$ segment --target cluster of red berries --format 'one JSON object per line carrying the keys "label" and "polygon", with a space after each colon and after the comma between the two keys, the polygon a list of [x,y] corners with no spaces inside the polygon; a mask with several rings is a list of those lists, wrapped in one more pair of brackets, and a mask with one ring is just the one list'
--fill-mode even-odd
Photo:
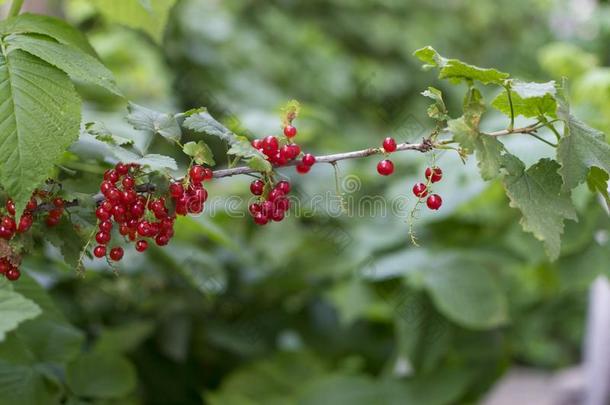
{"label": "cluster of red berries", "polygon": [[[392,161],[388,159],[383,159],[385,160],[380,161],[377,166],[377,170],[380,175],[386,176],[391,175],[394,171],[394,165]],[[386,154],[392,153],[397,150],[397,143],[392,137],[388,137],[384,139],[382,145],[383,149]]]}
{"label": "cluster of red berries", "polygon": [[427,196],[426,203],[427,207],[433,210],[437,210],[441,207],[442,203],[441,197],[437,194],[432,194],[428,196],[429,188],[430,183],[436,183],[442,179],[442,170],[438,167],[428,167],[425,172],[425,176],[427,180],[427,184],[422,183],[418,183],[414,185],[413,190],[414,195],[421,200]]}
{"label": "cluster of red berries", "polygon": [[251,183],[250,188],[253,195],[261,197],[261,201],[250,204],[249,211],[253,218],[255,223],[259,225],[265,225],[270,221],[279,222],[283,220],[286,212],[290,206],[290,202],[287,196],[291,190],[291,186],[289,182],[284,180],[280,181],[263,197],[265,189],[265,183],[261,180],[256,180]]}
{"label": "cluster of red berries", "polygon": [[19,279],[21,273],[18,267],[10,262],[8,258],[4,257],[5,258],[0,258],[0,274],[6,277],[10,281],[15,281]]}
{"label": "cluster of red berries", "polygon": [[188,179],[183,180],[188,182],[186,185],[182,182],[173,182],[169,187],[170,195],[175,204],[175,211],[177,215],[198,214],[203,212],[204,204],[208,197],[207,191],[203,186],[203,181],[211,180],[213,176],[212,170],[199,165],[193,165],[189,170]]}

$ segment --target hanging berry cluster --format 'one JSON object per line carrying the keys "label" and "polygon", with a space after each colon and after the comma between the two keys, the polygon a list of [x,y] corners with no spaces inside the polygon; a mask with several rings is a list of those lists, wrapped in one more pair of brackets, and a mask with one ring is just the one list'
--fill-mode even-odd
{"label": "hanging berry cluster", "polygon": [[189,213],[201,213],[207,197],[207,192],[203,186],[202,181],[212,178],[212,170],[195,165],[191,167],[188,178],[182,180],[186,183],[186,189],[182,182],[171,183],[169,187],[172,204],[172,213],[168,207],[164,196],[153,197],[151,190],[145,190],[139,194],[136,180],[142,173],[139,165],[119,163],[114,168],[106,171],[100,189],[105,199],[97,208],[98,230],[94,238],[98,244],[93,250],[94,257],[103,258],[107,256],[113,261],[120,261],[125,253],[121,246],[114,246],[108,251],[108,246],[111,242],[114,223],[118,224],[118,232],[127,242],[135,242],[135,249],[139,252],[145,252],[149,245],[148,239],[154,240],[155,245],[162,246],[167,245],[174,234],[174,223],[176,215],[185,215]]}
{"label": "hanging berry cluster", "polygon": [[413,194],[421,201],[427,197],[426,202],[427,207],[432,210],[437,210],[441,207],[442,203],[441,197],[437,194],[432,194],[428,196],[430,189],[431,184],[440,181],[442,178],[442,170],[438,167],[427,167],[425,173],[426,183],[418,183],[414,185],[413,190]]}
{"label": "hanging berry cluster", "polygon": [[[380,161],[377,166],[377,170],[380,175],[386,176],[391,175],[394,171],[394,165],[392,161],[388,159],[383,159],[385,160]],[[385,153],[388,154],[397,151],[397,144],[393,137],[388,137],[383,140],[382,147]]]}
{"label": "hanging berry cluster", "polygon": [[253,218],[255,223],[259,225],[265,225],[270,221],[279,222],[283,220],[286,212],[290,206],[290,202],[287,197],[291,189],[290,183],[284,180],[280,181],[274,186],[269,186],[270,190],[265,196],[265,183],[261,180],[256,180],[251,183],[250,188],[253,195],[260,197],[260,201],[249,205],[249,211]]}

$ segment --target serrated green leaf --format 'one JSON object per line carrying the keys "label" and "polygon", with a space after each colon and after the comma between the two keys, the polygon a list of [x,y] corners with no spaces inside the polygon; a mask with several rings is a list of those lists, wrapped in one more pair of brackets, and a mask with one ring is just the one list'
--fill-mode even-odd
{"label": "serrated green leaf", "polygon": [[165,113],[158,112],[130,102],[128,108],[129,113],[126,120],[136,129],[145,132],[147,137],[140,148],[140,152],[145,154],[152,141],[154,135],[158,134],[171,141],[180,141],[182,134],[180,126],[177,121],[175,116]]}
{"label": "serrated green leaf", "polygon": [[576,212],[568,193],[562,191],[562,181],[557,169],[561,168],[556,161],[548,159],[542,159],[526,170],[522,162],[510,154],[504,167],[509,171],[503,180],[507,194],[510,199],[510,206],[519,209],[523,216],[521,223],[524,230],[531,233],[544,244],[547,254],[552,261],[559,257],[561,242],[560,238],[563,232],[565,219],[577,220]]}
{"label": "serrated green leaf", "polygon": [[451,82],[458,83],[464,80],[475,80],[485,84],[494,84],[501,85],[511,75],[494,69],[489,69],[481,68],[463,62],[457,59],[448,59],[443,57],[435,50],[432,47],[428,46],[417,50],[413,54],[425,63],[424,68],[429,69],[435,67],[439,68],[439,78],[444,79],[449,79]]}
{"label": "serrated green leaf", "polygon": [[170,11],[177,0],[146,0],[146,3],[141,0],[90,0],[96,7],[102,16],[110,21],[136,29],[142,30],[152,36],[157,42],[161,42]]}
{"label": "serrated green leaf", "polygon": [[123,96],[115,81],[111,72],[94,57],[76,48],[63,44],[54,41],[45,37],[38,37],[26,34],[9,35],[5,40],[7,45],[8,53],[15,49],[20,49],[33,55],[41,59],[65,72],[73,79],[93,84],[102,87],[119,96]]}
{"label": "serrated green leaf", "polygon": [[598,167],[610,174],[610,146],[607,142],[605,136],[602,132],[588,126],[568,113],[560,110],[560,118],[564,120],[565,126],[565,132],[559,143],[557,150],[557,159],[561,166],[559,170],[566,190],[570,190],[585,181],[591,167]]}
{"label": "serrated green leaf", "polygon": [[594,193],[598,192],[602,195],[606,202],[608,208],[610,208],[610,196],[608,192],[608,180],[610,179],[610,175],[605,171],[599,168],[594,166],[590,170],[587,176],[587,184],[590,191]]}
{"label": "serrated green leaf", "polygon": [[427,87],[429,88],[420,94],[433,100],[434,100],[434,104],[430,105],[427,110],[428,116],[436,120],[441,121],[446,120],[450,118],[442,96],[442,92],[434,87]]}
{"label": "serrated green leaf", "polygon": [[231,155],[238,156],[246,160],[247,165],[254,170],[265,172],[271,171],[272,169],[271,163],[267,160],[266,156],[252,146],[250,142],[244,137],[236,137],[236,141],[231,146],[231,147],[227,153]]}
{"label": "serrated green leaf", "polygon": [[0,405],[29,405],[50,404],[59,403],[60,391],[59,386],[47,380],[43,374],[32,367],[21,365],[16,365],[0,360]]}
{"label": "serrated green leaf", "polygon": [[95,353],[82,355],[67,366],[66,375],[67,384],[74,393],[80,396],[98,398],[119,398],[128,394],[135,389],[136,383],[136,374],[133,365],[126,359],[122,356],[115,354],[104,352],[106,353]]}
{"label": "serrated green leaf", "polygon": [[19,216],[36,187],[43,183],[65,150],[78,138],[80,125],[80,100],[71,82],[66,74],[43,61],[21,50],[15,50],[7,54],[0,54],[0,133],[0,182],[15,201]]}
{"label": "serrated green leaf", "polygon": [[112,152],[117,159],[125,163],[135,163],[146,166],[153,170],[165,170],[163,169],[177,170],[177,163],[172,157],[156,154],[149,154],[142,156],[120,147],[112,147]]}
{"label": "serrated green leaf", "polygon": [[192,141],[187,143],[183,147],[183,152],[187,155],[193,157],[193,158],[197,164],[206,164],[214,167],[215,163],[213,153],[209,147],[205,142],[201,141],[196,142]]}
{"label": "serrated green leaf", "polygon": [[81,268],[82,264],[80,260],[82,251],[85,247],[86,241],[76,231],[71,221],[64,218],[60,222],[56,227],[54,227],[45,233],[45,236],[53,245],[59,249],[66,263],[67,264],[75,269]]}
{"label": "serrated green leaf", "polygon": [[84,133],[88,134],[95,137],[98,140],[113,146],[129,146],[133,145],[134,141],[130,139],[115,135],[106,128],[103,123],[97,122],[90,122],[84,124],[83,129]]}
{"label": "serrated green leaf", "polygon": [[237,135],[231,131],[211,116],[207,110],[204,108],[190,115],[184,121],[183,126],[196,132],[215,136],[231,144],[236,142]]}
{"label": "serrated green leaf", "polygon": [[56,18],[39,14],[24,13],[0,22],[0,35],[19,34],[38,34],[48,36],[63,44],[77,48],[90,55],[96,56],[96,53],[83,33],[63,20]]}
{"label": "serrated green leaf", "polygon": [[34,302],[15,291],[12,291],[7,288],[2,288],[0,291],[0,342],[5,339],[6,333],[16,329],[18,325],[27,320],[35,318],[41,314],[42,312],[41,308]]}
{"label": "serrated green leaf", "polygon": [[[552,118],[556,118],[557,108],[557,104],[555,96],[557,92],[554,81],[544,83],[526,82],[515,80],[510,83],[511,98],[513,106],[514,116],[520,115],[527,118],[542,116],[547,116]],[[504,89],[492,102],[492,106],[506,115],[510,117],[511,113],[510,104],[508,96],[508,90]]]}

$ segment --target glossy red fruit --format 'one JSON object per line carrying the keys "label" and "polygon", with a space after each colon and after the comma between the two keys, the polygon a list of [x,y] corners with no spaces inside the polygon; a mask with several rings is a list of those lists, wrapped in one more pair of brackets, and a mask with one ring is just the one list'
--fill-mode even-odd
{"label": "glossy red fruit", "polygon": [[58,197],[54,199],[53,200],[52,202],[54,206],[60,208],[64,206],[64,200],[61,198]]}
{"label": "glossy red fruit", "polygon": [[5,227],[0,225],[0,238],[7,239],[5,240],[9,240],[12,238],[13,234],[13,232]]}
{"label": "glossy red fruit", "polygon": [[256,149],[262,149],[262,139],[255,139],[251,141],[251,145]]}
{"label": "glossy red fruit", "polygon": [[15,281],[19,279],[21,274],[18,268],[13,266],[5,273],[6,278],[11,281]]}
{"label": "glossy red fruit", "polygon": [[279,151],[279,157],[284,160],[287,161],[293,159],[292,150],[290,146],[291,145],[285,145],[281,147]]}
{"label": "glossy red fruit", "polygon": [[110,250],[109,256],[111,260],[115,261],[119,261],[123,258],[124,252],[122,248],[120,247],[115,247]]}
{"label": "glossy red fruit", "polygon": [[442,170],[438,167],[434,167],[430,168],[430,167],[426,169],[425,174],[426,179],[428,179],[433,183],[440,181],[442,178]]}
{"label": "glossy red fruit", "polygon": [[301,153],[301,149],[299,145],[295,144],[292,144],[288,145],[290,149],[291,155],[290,159],[294,159]]}
{"label": "glossy red fruit", "polygon": [[106,232],[110,232],[112,229],[113,225],[111,221],[108,220],[100,222],[98,228],[99,226],[100,231]]}
{"label": "glossy red fruit", "polygon": [[45,222],[48,227],[53,227],[59,224],[60,220],[60,218],[58,217],[53,217],[49,215],[46,219]]}
{"label": "glossy red fruit", "polygon": [[115,167],[116,172],[120,175],[123,176],[127,174],[129,170],[129,166],[123,163],[118,163]]}
{"label": "glossy red fruit", "polygon": [[110,241],[111,237],[110,233],[109,233],[101,231],[99,232],[97,232],[95,236],[96,241],[101,245],[107,244]]}
{"label": "glossy red fruit", "polygon": [[270,201],[272,202],[279,198],[284,196],[285,194],[283,191],[277,188],[275,188],[269,193],[268,197],[268,201]]}
{"label": "glossy red fruit", "polygon": [[136,251],[141,252],[143,252],[147,250],[148,246],[148,242],[145,240],[138,240],[135,245],[135,247]]}
{"label": "glossy red fruit", "polygon": [[35,198],[31,198],[27,204],[26,206],[26,210],[28,211],[32,211],[36,209],[38,205],[37,201]]}
{"label": "glossy red fruit", "polygon": [[440,196],[436,194],[432,194],[427,198],[426,203],[428,207],[429,208],[433,210],[437,210],[441,207],[442,203],[442,200]]}
{"label": "glossy red fruit", "polygon": [[264,182],[261,180],[254,180],[250,185],[250,190],[253,195],[255,195],[259,196],[263,194],[264,188]]}
{"label": "glossy red fruit", "polygon": [[105,196],[112,188],[113,190],[114,186],[110,181],[103,181],[100,185],[100,190]]}
{"label": "glossy red fruit", "polygon": [[6,203],[6,208],[9,213],[9,214],[14,216],[16,212],[15,209],[15,205],[13,201],[14,200],[9,199]]}
{"label": "glossy red fruit", "polygon": [[261,212],[259,212],[254,215],[254,222],[259,225],[265,225],[269,222],[268,216]]}
{"label": "glossy red fruit", "polygon": [[394,171],[394,166],[392,162],[392,161],[386,159],[379,162],[377,166],[377,170],[380,175],[386,176],[391,175]]}
{"label": "glossy red fruit", "polygon": [[413,186],[413,190],[412,190],[414,195],[419,198],[422,198],[427,196],[428,192],[426,185],[422,183],[418,183]]}
{"label": "glossy red fruit", "polygon": [[11,217],[5,217],[1,220],[0,224],[12,232],[14,232],[16,229],[17,228],[15,220]]}
{"label": "glossy red fruit", "polygon": [[212,179],[213,177],[213,172],[212,170],[208,168],[204,168],[204,181],[208,181]]}
{"label": "glossy red fruit", "polygon": [[302,164],[303,164],[310,167],[314,165],[316,161],[316,159],[314,155],[310,154],[307,154],[303,156],[302,160]]}
{"label": "glossy red fruit", "polygon": [[282,221],[284,218],[284,211],[280,210],[281,209],[277,209],[272,213],[271,218],[273,221],[278,222]]}
{"label": "glossy red fruit", "polygon": [[117,182],[119,180],[120,176],[116,171],[117,170],[109,170],[105,173],[104,178],[104,180],[106,180],[112,183],[113,184]]}
{"label": "glossy red fruit", "polygon": [[180,183],[171,183],[169,187],[170,195],[174,198],[176,199],[181,197],[184,193],[184,188],[182,184]]}
{"label": "glossy red fruit", "polygon": [[385,152],[390,153],[396,151],[397,148],[397,144],[393,137],[386,137],[383,142],[382,145]]}
{"label": "glossy red fruit", "polygon": [[122,181],[122,184],[125,189],[133,189],[135,185],[135,180],[134,178],[130,176],[126,176]]}
{"label": "glossy red fruit", "polygon": [[311,168],[311,166],[308,166],[301,163],[296,166],[296,171],[300,174],[305,174],[309,172]]}
{"label": "glossy red fruit", "polygon": [[296,136],[297,134],[297,130],[294,126],[290,125],[286,125],[288,126],[284,127],[284,135],[289,138],[292,138]]}
{"label": "glossy red fruit", "polygon": [[275,188],[281,190],[284,194],[288,194],[290,192],[291,188],[290,182],[282,180],[276,184]]}
{"label": "glossy red fruit", "polygon": [[275,152],[279,147],[279,143],[276,137],[272,136],[268,136],[263,139],[262,143],[262,147],[263,151],[268,152]]}
{"label": "glossy red fruit", "polygon": [[21,218],[19,222],[19,224],[17,228],[17,233],[23,233],[29,230],[33,223],[33,218],[31,214],[24,214]]}
{"label": "glossy red fruit", "polygon": [[111,215],[111,213],[107,211],[102,207],[98,207],[96,210],[96,216],[100,221],[104,221],[110,219]]}
{"label": "glossy red fruit", "polygon": [[166,235],[162,234],[155,236],[155,243],[159,246],[164,246],[168,244],[169,242],[169,237]]}
{"label": "glossy red fruit", "polygon": [[189,177],[191,181],[196,183],[200,183],[203,181],[205,168],[203,166],[197,165],[193,165],[189,171]]}
{"label": "glossy red fruit", "polygon": [[100,258],[105,257],[106,253],[106,246],[100,245],[99,245],[94,248],[93,253],[95,257]]}
{"label": "glossy red fruit", "polygon": [[10,263],[4,258],[0,262],[0,274],[4,274],[12,267]]}
{"label": "glossy red fruit", "polygon": [[253,216],[258,213],[261,212],[261,208],[260,204],[256,203],[254,203],[249,205],[249,211],[252,216]]}

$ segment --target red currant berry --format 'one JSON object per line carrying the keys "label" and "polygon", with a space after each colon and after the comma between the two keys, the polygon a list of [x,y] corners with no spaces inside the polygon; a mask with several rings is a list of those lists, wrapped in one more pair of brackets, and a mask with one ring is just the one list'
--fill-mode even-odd
{"label": "red currant berry", "polygon": [[433,183],[440,181],[442,178],[442,170],[438,167],[434,167],[430,168],[430,167],[426,169],[425,174],[426,179],[430,180]]}
{"label": "red currant berry", "polygon": [[193,165],[189,171],[189,177],[192,182],[197,183],[201,183],[204,179],[205,175],[204,171],[205,171],[204,167],[199,165]]}
{"label": "red currant berry", "polygon": [[98,243],[101,245],[107,244],[110,241],[111,237],[110,233],[109,233],[101,231],[97,233],[96,234],[95,238],[97,242]]}
{"label": "red currant berry", "polygon": [[268,153],[277,151],[279,147],[279,143],[276,137],[272,136],[268,136],[263,139],[262,144],[263,151],[267,152]]}
{"label": "red currant berry", "polygon": [[288,126],[284,127],[284,135],[288,138],[292,138],[296,136],[297,134],[297,130],[294,126],[290,125],[286,125]]}
{"label": "red currant berry", "polygon": [[173,198],[177,199],[183,196],[184,194],[184,188],[182,184],[180,183],[171,183],[169,187],[170,194]]}
{"label": "red currant berry", "polygon": [[36,199],[35,198],[31,198],[27,204],[26,206],[26,210],[29,211],[33,211],[37,208],[38,204]]}
{"label": "red currant berry", "polygon": [[46,219],[45,222],[48,227],[53,227],[59,224],[60,220],[60,218],[58,217],[53,217],[49,215]]}
{"label": "red currant berry", "polygon": [[122,248],[120,247],[115,247],[110,250],[109,258],[114,261],[119,261],[123,258],[124,252]]}
{"label": "red currant berry", "polygon": [[121,176],[123,176],[127,174],[129,170],[129,166],[123,163],[118,163],[115,167],[116,172]]}
{"label": "red currant berry", "polygon": [[429,208],[433,210],[437,210],[441,207],[442,203],[442,200],[440,196],[436,194],[432,194],[427,198],[426,203],[428,207]]}
{"label": "red currant berry", "polygon": [[15,281],[19,279],[21,274],[18,268],[13,266],[8,271],[7,269],[6,275],[5,273],[7,279],[11,281]]}
{"label": "red currant berry", "polygon": [[260,204],[254,203],[249,205],[249,211],[252,216],[253,216],[258,213],[261,212],[261,208]]}
{"label": "red currant berry", "polygon": [[394,170],[394,166],[392,162],[392,161],[386,159],[379,162],[377,166],[377,170],[380,175],[387,176],[392,174]]}
{"label": "red currant berry", "polygon": [[310,154],[306,154],[302,159],[302,164],[303,164],[310,167],[314,165],[316,161],[316,159],[314,155]]}
{"label": "red currant berry", "polygon": [[204,181],[207,181],[212,180],[213,176],[213,172],[212,170],[208,168],[204,168]]}
{"label": "red currant berry", "polygon": [[291,188],[291,186],[289,182],[287,181],[281,181],[276,184],[275,188],[281,190],[284,194],[288,194],[290,192]]}
{"label": "red currant berry", "polygon": [[120,176],[116,171],[117,170],[110,170],[106,172],[104,176],[104,180],[110,181],[112,185],[113,184],[117,182],[119,180]]}
{"label": "red currant berry", "polygon": [[427,196],[428,192],[426,185],[422,183],[418,183],[414,185],[412,190],[414,195],[419,198],[422,198]]}
{"label": "red currant berry", "polygon": [[294,159],[301,153],[301,149],[299,145],[295,144],[290,144],[289,147],[291,152],[290,159]]}
{"label": "red currant berry", "polygon": [[284,196],[285,193],[281,190],[277,188],[275,188],[269,193],[268,197],[268,201],[270,201],[272,202],[279,198]]}
{"label": "red currant berry", "polygon": [[105,257],[106,253],[106,246],[100,245],[99,245],[94,248],[93,253],[95,257],[100,258]]}
{"label": "red currant berry", "polygon": [[271,218],[273,221],[278,222],[282,221],[284,218],[284,211],[280,210],[281,209],[277,209],[272,213]]}
{"label": "red currant berry", "polygon": [[250,185],[250,190],[253,195],[255,195],[259,196],[263,194],[264,188],[264,182],[261,180],[254,180]]}
{"label": "red currant berry", "polygon": [[396,141],[391,137],[386,137],[384,140],[382,145],[385,152],[390,153],[396,151],[397,147]]}
{"label": "red currant berry", "polygon": [[13,234],[14,233],[5,227],[0,225],[0,238],[7,239],[5,240],[9,240],[12,238]]}
{"label": "red currant berry", "polygon": [[61,198],[58,197],[54,199],[53,200],[52,202],[54,206],[60,208],[64,206],[64,200]]}
{"label": "red currant berry", "polygon": [[254,222],[258,225],[265,225],[267,224],[269,220],[267,216],[263,212],[259,212],[254,215]]}
{"label": "red currant berry", "polygon": [[112,188],[106,192],[105,195],[111,203],[112,202],[118,202],[121,198],[122,194],[119,190],[115,188]]}
{"label": "red currant berry", "polygon": [[134,178],[130,176],[126,176],[122,181],[122,186],[123,184],[124,189],[133,189],[135,185],[135,180]]}
{"label": "red currant berry", "polygon": [[110,232],[112,229],[113,225],[111,221],[107,220],[99,223],[99,227],[100,231],[105,232]]}
{"label": "red currant berry", "polygon": [[102,207],[98,207],[96,210],[96,217],[101,221],[105,221],[111,218],[111,213],[107,211]]}
{"label": "red currant berry", "polygon": [[141,252],[143,252],[147,250],[148,246],[148,242],[145,240],[138,240],[135,245],[135,247],[136,251]]}
{"label": "red currant berry", "polygon": [[4,258],[0,262],[0,274],[4,274],[12,267],[10,263]]}
{"label": "red currant berry", "polygon": [[16,224],[15,220],[11,217],[5,217],[1,220],[0,224],[12,232],[14,232],[16,229]]}
{"label": "red currant berry", "polygon": [[168,244],[169,242],[169,237],[166,235],[162,234],[155,236],[155,243],[159,246],[164,246]]}
{"label": "red currant berry", "polygon": [[296,171],[300,174],[305,174],[309,172],[311,168],[311,166],[308,166],[301,163],[296,166]]}
{"label": "red currant berry", "polygon": [[14,216],[16,212],[15,207],[13,200],[9,199],[6,203],[6,208],[9,213],[9,214]]}
{"label": "red currant berry", "polygon": [[256,149],[262,149],[262,142],[264,142],[260,139],[255,139],[251,141],[251,145]]}
{"label": "red currant berry", "polygon": [[24,214],[21,218],[17,229],[17,233],[23,233],[30,229],[33,223],[33,218],[31,214]]}

